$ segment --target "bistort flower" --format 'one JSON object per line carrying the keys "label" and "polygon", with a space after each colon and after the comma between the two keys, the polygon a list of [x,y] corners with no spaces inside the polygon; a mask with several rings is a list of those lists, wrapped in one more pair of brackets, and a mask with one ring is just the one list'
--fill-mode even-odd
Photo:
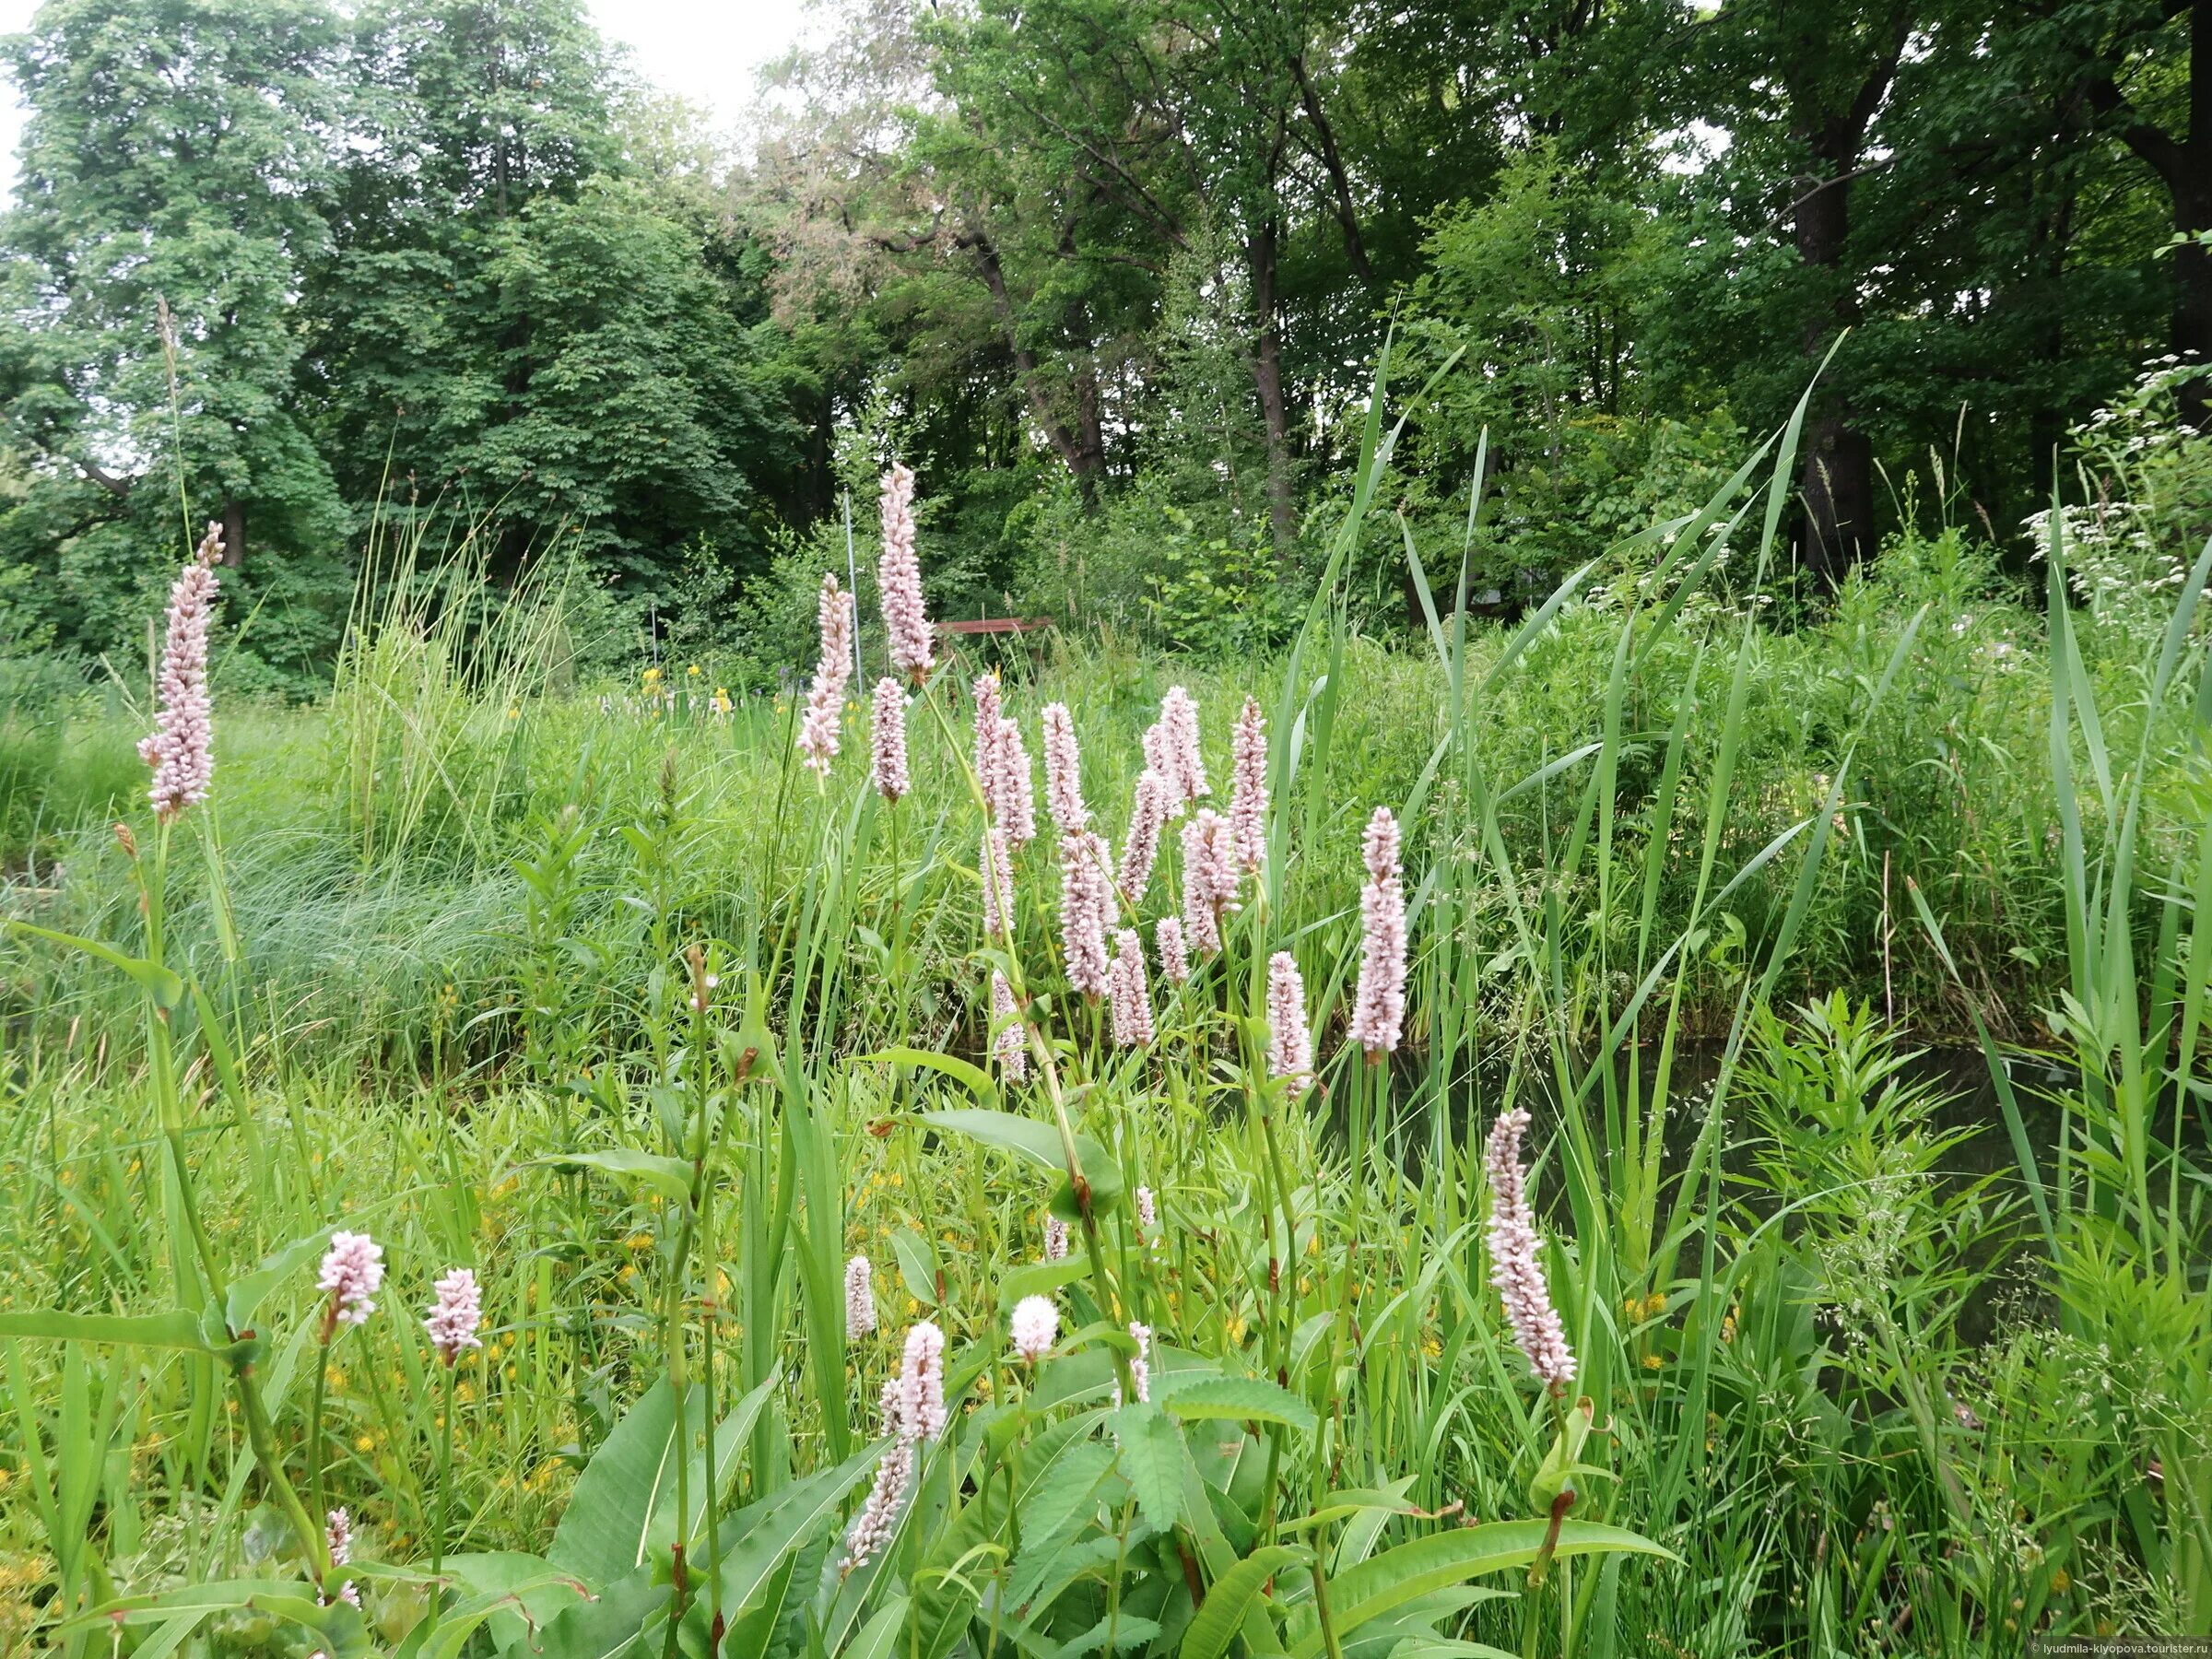
{"label": "bistort flower", "polygon": [[212,781],[212,704],[206,679],[208,641],[219,583],[214,567],[225,549],[220,524],[210,521],[204,539],[171,587],[157,695],[156,730],[138,743],[139,757],[152,771],[149,799],[162,823],[173,822],[187,807],[205,800]]}
{"label": "bistort flower", "polygon": [[434,1283],[435,1300],[423,1323],[432,1344],[447,1366],[453,1365],[462,1350],[481,1347],[481,1340],[476,1334],[481,1323],[479,1288],[474,1273],[466,1267],[455,1267]]}
{"label": "bistort flower", "polygon": [[1522,1142],[1531,1120],[1526,1108],[1517,1108],[1498,1117],[1486,1146],[1486,1166],[1492,1196],[1492,1209],[1486,1234],[1492,1259],[1491,1285],[1499,1291],[1509,1325],[1535,1374],[1554,1392],[1563,1395],[1574,1380],[1575,1366],[1538,1257],[1539,1239],[1520,1159]]}
{"label": "bistort flower", "polygon": [[880,508],[882,546],[877,572],[880,602],[894,671],[919,684],[934,666],[932,629],[925,613],[918,559],[912,507],[914,475],[910,467],[895,463],[883,477]]}

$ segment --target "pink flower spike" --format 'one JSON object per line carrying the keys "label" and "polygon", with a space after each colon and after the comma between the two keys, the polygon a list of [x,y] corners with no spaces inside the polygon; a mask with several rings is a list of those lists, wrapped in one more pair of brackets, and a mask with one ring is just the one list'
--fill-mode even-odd
{"label": "pink flower spike", "polygon": [[903,1432],[912,1439],[933,1440],[942,1434],[947,1418],[943,1386],[944,1334],[933,1322],[922,1321],[909,1327],[899,1381],[900,1419]]}
{"label": "pink flower spike", "polygon": [[1050,1351],[1057,1336],[1059,1315],[1056,1306],[1049,1297],[1033,1295],[1018,1301],[1010,1318],[1010,1338],[1015,1352],[1022,1360],[1033,1366],[1041,1362]]}
{"label": "pink flower spike", "polygon": [[326,1519],[326,1544],[330,1559],[335,1568],[348,1564],[353,1536],[350,1516],[347,1510],[341,1507],[329,1510]]}
{"label": "pink flower spike", "polygon": [[1287,950],[1275,952],[1269,961],[1267,1005],[1270,1039],[1268,1053],[1270,1076],[1289,1080],[1291,1099],[1295,1100],[1312,1085],[1312,1051],[1305,1007],[1305,988],[1294,957]]}
{"label": "pink flower spike", "polygon": [[896,802],[911,790],[904,692],[897,680],[888,677],[878,681],[874,692],[872,714],[872,778],[875,786],[888,802]]}
{"label": "pink flower spike", "polygon": [[448,1367],[453,1364],[462,1351],[483,1346],[476,1333],[481,1324],[480,1292],[473,1271],[456,1266],[434,1283],[435,1300],[423,1323],[432,1343]]}
{"label": "pink flower spike", "polygon": [[994,970],[992,978],[992,1021],[996,1030],[994,1044],[1003,1081],[1018,1082],[1027,1079],[1027,1051],[1023,1025],[1018,1015],[1018,1007],[1010,983],[1003,972]]}
{"label": "pink flower spike", "polygon": [[872,1265],[866,1254],[855,1254],[847,1262],[845,1273],[846,1331],[848,1342],[856,1342],[877,1330],[877,1315],[872,1288]]}
{"label": "pink flower spike", "polygon": [[206,797],[212,781],[212,704],[206,679],[208,640],[219,582],[213,568],[225,550],[220,524],[211,521],[202,543],[171,586],[158,691],[156,730],[138,744],[139,757],[152,771],[148,797],[161,823],[170,823]]}
{"label": "pink flower spike", "polygon": [[1347,1034],[1365,1050],[1371,1062],[1395,1049],[1401,1038],[1407,945],[1405,904],[1398,867],[1400,839],[1398,826],[1387,808],[1378,807],[1363,837],[1363,859],[1371,878],[1362,889],[1362,958]]}
{"label": "pink flower spike", "polygon": [[1248,696],[1236,724],[1232,740],[1233,786],[1230,813],[1230,835],[1236,859],[1244,872],[1255,875],[1265,865],[1269,794],[1266,779],[1267,751],[1265,719],[1258,700]]}
{"label": "pink flower spike", "polygon": [[845,1556],[840,1565],[841,1574],[849,1574],[886,1547],[894,1533],[899,1510],[912,1479],[915,1460],[915,1440],[903,1431],[899,1378],[886,1378],[879,1404],[885,1430],[893,1441],[879,1463],[869,1496],[848,1529]]}
{"label": "pink flower spike", "polygon": [[1010,841],[1017,848],[1035,839],[1036,828],[1031,765],[1018,723],[1010,717],[1000,718],[996,751],[999,771],[998,792]]}
{"label": "pink flower spike", "polygon": [[916,549],[915,524],[912,509],[914,473],[905,465],[895,463],[883,477],[880,512],[883,544],[878,567],[879,596],[894,671],[919,684],[934,666],[932,628],[926,618]]}
{"label": "pink flower spike", "polygon": [[1101,836],[1088,831],[1064,837],[1061,845],[1062,873],[1062,928],[1065,966],[1070,986],[1082,995],[1103,995],[1111,991],[1105,935],[1112,917],[1112,885],[1107,870],[1108,851]]}
{"label": "pink flower spike", "polygon": [[1534,1372],[1556,1394],[1563,1395],[1575,1378],[1575,1363],[1538,1259],[1539,1241],[1520,1159],[1523,1139],[1531,1120],[1526,1109],[1515,1109],[1498,1117],[1486,1147],[1486,1165],[1492,1195],[1492,1211],[1486,1233],[1492,1259],[1491,1283],[1500,1293],[1506,1318]]}
{"label": "pink flower spike", "polygon": [[1090,816],[1082,794],[1078,747],[1071,712],[1064,701],[1047,705],[1041,714],[1042,737],[1048,810],[1056,828],[1065,835],[1088,830]]}
{"label": "pink flower spike", "polygon": [[1190,977],[1190,968],[1182,923],[1177,917],[1162,917],[1156,925],[1156,947],[1162,977],[1170,982],[1180,985],[1187,982]]}
{"label": "pink flower spike", "polygon": [[982,884],[982,926],[986,938],[1004,941],[1010,936],[1014,901],[1010,853],[1004,830],[994,825],[982,837],[978,866]]}
{"label": "pink flower spike", "polygon": [[1197,812],[1181,831],[1183,864],[1183,928],[1190,946],[1203,954],[1215,954],[1222,948],[1221,921],[1235,906],[1237,874],[1230,847],[1228,820],[1207,807]]}
{"label": "pink flower spike", "polygon": [[1161,773],[1148,766],[1137,778],[1117,886],[1124,900],[1132,906],[1140,903],[1149,884],[1158,853],[1161,832],[1171,814],[1172,790]]}
{"label": "pink flower spike", "polygon": [[841,588],[834,573],[824,573],[818,601],[819,658],[795,743],[807,767],[825,778],[840,747],[840,732],[844,698],[852,669],[853,624],[852,600]]}
{"label": "pink flower spike", "polygon": [[1124,929],[1117,934],[1117,951],[1109,970],[1113,1041],[1118,1047],[1141,1047],[1150,1045],[1155,1036],[1143,950],[1139,935],[1134,929]]}
{"label": "pink flower spike", "polygon": [[362,1325],[376,1308],[372,1299],[380,1288],[384,1273],[382,1247],[367,1233],[335,1232],[322,1262],[318,1288],[330,1295],[333,1323]]}
{"label": "pink flower spike", "polygon": [[1136,1215],[1142,1229],[1148,1232],[1157,1228],[1157,1215],[1156,1195],[1148,1185],[1140,1184],[1133,1190]]}
{"label": "pink flower spike", "polygon": [[1057,1216],[1048,1214],[1044,1222],[1043,1238],[1044,1259],[1048,1261],[1061,1261],[1067,1257],[1069,1247],[1069,1232],[1067,1224]]}
{"label": "pink flower spike", "polygon": [[1151,1330],[1147,1324],[1132,1321],[1126,1329],[1136,1345],[1136,1353],[1130,1359],[1129,1367],[1136,1400],[1141,1403],[1149,1402],[1148,1362],[1150,1348]]}
{"label": "pink flower spike", "polygon": [[1211,795],[1211,788],[1205,772],[1200,742],[1199,718],[1196,704],[1183,686],[1171,686],[1163,698],[1159,721],[1146,735],[1147,762],[1167,778],[1179,804]]}

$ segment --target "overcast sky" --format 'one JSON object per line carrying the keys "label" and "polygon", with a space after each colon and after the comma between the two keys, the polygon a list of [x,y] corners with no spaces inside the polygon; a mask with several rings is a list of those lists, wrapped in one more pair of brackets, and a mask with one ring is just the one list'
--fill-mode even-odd
{"label": "overcast sky", "polygon": [[[707,108],[719,126],[734,123],[746,108],[755,70],[793,43],[803,10],[803,0],[589,0],[590,8],[603,34],[633,49],[635,63],[647,78]],[[0,195],[12,195],[21,118],[12,81],[0,75]],[[27,30],[39,0],[0,0],[0,36]]]}

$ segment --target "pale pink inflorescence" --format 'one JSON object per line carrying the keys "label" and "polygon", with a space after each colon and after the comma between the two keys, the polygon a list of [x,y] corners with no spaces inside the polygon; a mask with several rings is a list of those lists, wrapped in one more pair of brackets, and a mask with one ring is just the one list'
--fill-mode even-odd
{"label": "pale pink inflorescence", "polygon": [[844,1279],[846,1330],[848,1342],[856,1342],[877,1330],[877,1315],[872,1287],[872,1265],[865,1254],[855,1254],[847,1262]]}
{"label": "pale pink inflorescence", "polygon": [[1515,1109],[1498,1117],[1488,1141],[1486,1165],[1492,1195],[1492,1209],[1486,1234],[1492,1258],[1491,1284],[1499,1290],[1506,1318],[1534,1372],[1557,1393],[1563,1394],[1573,1382],[1576,1366],[1538,1259],[1538,1238],[1534,1213],[1527,1197],[1520,1148],[1531,1118],[1526,1109]]}
{"label": "pale pink inflorescence", "polygon": [[1078,747],[1072,715],[1065,702],[1054,702],[1044,707],[1041,717],[1042,741],[1048,810],[1054,825],[1063,835],[1088,830],[1091,817],[1082,794]]}
{"label": "pale pink inflorescence", "polygon": [[1173,814],[1180,817],[1185,804],[1211,794],[1211,789],[1204,770],[1197,706],[1186,689],[1180,685],[1171,687],[1162,700],[1159,721],[1144,735],[1143,747],[1147,767],[1159,772],[1171,787]]}
{"label": "pale pink inflorescence", "polygon": [[994,824],[983,833],[978,865],[982,883],[982,920],[985,937],[1003,941],[1010,935],[1014,900],[1010,851],[1004,830]]}
{"label": "pale pink inflorescence", "polygon": [[1142,901],[1157,859],[1161,832],[1168,820],[1173,799],[1171,787],[1162,774],[1147,765],[1137,779],[1117,883],[1122,898],[1133,906]]}
{"label": "pale pink inflorescence", "polygon": [[1266,780],[1267,752],[1265,718],[1256,698],[1247,697],[1234,729],[1232,740],[1233,786],[1229,817],[1232,849],[1238,865],[1246,873],[1256,874],[1265,865],[1269,794]]}
{"label": "pale pink inflorescence", "polygon": [[1150,1348],[1151,1331],[1148,1325],[1132,1321],[1126,1329],[1136,1345],[1136,1351],[1129,1362],[1131,1378],[1136,1400],[1141,1403],[1149,1403],[1149,1372],[1148,1362]]}
{"label": "pale pink inflorescence", "polygon": [[385,1274],[382,1249],[368,1233],[335,1232],[322,1262],[318,1288],[332,1297],[332,1317],[335,1323],[362,1325],[375,1310],[374,1297]]}
{"label": "pale pink inflorescence", "polygon": [[800,724],[796,744],[806,766],[825,777],[839,750],[842,709],[853,665],[853,614],[851,595],[842,591],[834,573],[824,573],[818,601],[819,657]]}
{"label": "pale pink inflorescence", "polygon": [[1069,1247],[1069,1230],[1066,1223],[1057,1216],[1048,1214],[1044,1223],[1043,1239],[1044,1258],[1048,1261],[1061,1261],[1066,1258]]}
{"label": "pale pink inflorescence", "polygon": [[1174,984],[1187,983],[1190,976],[1188,955],[1182,922],[1178,917],[1170,916],[1159,919],[1155,933],[1157,952],[1163,979]]}
{"label": "pale pink inflorescence", "polygon": [[348,1564],[353,1537],[351,1520],[347,1511],[341,1507],[329,1510],[326,1519],[326,1544],[332,1565],[338,1568]]}
{"label": "pale pink inflorescence", "polygon": [[1010,1317],[1010,1338],[1017,1355],[1027,1363],[1036,1365],[1048,1354],[1057,1337],[1059,1316],[1056,1306],[1050,1297],[1032,1295],[1018,1301]]}
{"label": "pale pink inflorescence", "polygon": [[879,598],[894,671],[918,683],[934,666],[932,629],[925,613],[915,542],[915,526],[912,510],[914,475],[911,469],[896,462],[883,477],[880,510],[882,544],[878,571]]}
{"label": "pale pink inflorescence", "polygon": [[1400,1039],[1404,1009],[1407,939],[1405,903],[1399,871],[1400,832],[1389,809],[1378,806],[1363,836],[1363,858],[1370,878],[1361,890],[1362,957],[1347,1035],[1367,1051],[1371,1062],[1395,1049]]}
{"label": "pale pink inflorescence", "polygon": [[434,1282],[435,1299],[423,1322],[431,1342],[447,1366],[453,1365],[462,1351],[483,1347],[477,1332],[481,1324],[480,1291],[473,1270],[457,1266]]}
{"label": "pale pink inflorescence", "polygon": [[1017,723],[1004,714],[999,678],[994,672],[974,681],[975,718],[973,759],[979,785],[992,821],[1005,830],[1011,845],[1018,847],[1035,838],[1035,818],[1030,760]]}
{"label": "pale pink inflorescence", "polygon": [[1102,836],[1087,831],[1062,837],[1062,935],[1066,976],[1072,988],[1084,995],[1102,995],[1112,991],[1105,935],[1112,915],[1112,888],[1107,866],[1109,853]]}
{"label": "pale pink inflorescence", "polygon": [[1148,1185],[1140,1184],[1135,1190],[1135,1202],[1137,1218],[1142,1228],[1149,1232],[1157,1227],[1157,1213],[1156,1195]]}
{"label": "pale pink inflorescence", "polygon": [[904,1431],[900,1415],[901,1406],[899,1378],[886,1378],[879,1401],[885,1431],[893,1440],[880,1462],[868,1497],[847,1532],[846,1554],[841,1564],[841,1573],[849,1573],[867,1562],[889,1542],[895,1529],[899,1508],[911,1483],[915,1461],[916,1440]]}
{"label": "pale pink inflorescence", "polygon": [[1234,909],[1238,880],[1227,818],[1209,808],[1199,810],[1182,830],[1183,869],[1183,928],[1189,947],[1204,954],[1214,954],[1222,948],[1220,924],[1226,912]]}
{"label": "pale pink inflorescence", "polygon": [[994,1041],[994,1048],[1003,1079],[1018,1082],[1026,1079],[1028,1056],[1022,1023],[1017,1017],[1018,1007],[1011,985],[1003,972],[994,970],[992,976],[992,1019],[998,1029]]}
{"label": "pale pink inflorescence", "polygon": [[212,705],[206,679],[208,640],[219,582],[213,568],[224,550],[220,525],[211,521],[202,543],[172,584],[157,693],[156,730],[138,743],[139,757],[152,771],[148,797],[159,819],[166,824],[206,798],[212,781]]}
{"label": "pale pink inflorescence", "polygon": [[942,1433],[947,1418],[943,1387],[944,1334],[933,1322],[921,1321],[908,1328],[899,1383],[900,1420],[913,1439],[934,1440]]}
{"label": "pale pink inflorescence", "polygon": [[878,681],[874,692],[871,733],[873,784],[888,801],[896,802],[912,789],[908,755],[905,697],[897,679],[887,677]]}
{"label": "pale pink inflorescence", "polygon": [[1011,841],[1018,847],[1036,838],[1036,825],[1031,765],[1018,724],[1011,716],[1000,719],[997,749],[999,771],[998,789]]}
{"label": "pale pink inflorescence", "polygon": [[1109,970],[1113,1040],[1117,1046],[1142,1047],[1152,1042],[1155,1033],[1141,938],[1135,929],[1122,929],[1117,935],[1117,949]]}
{"label": "pale pink inflorescence", "polygon": [[1289,1079],[1292,1099],[1303,1094],[1312,1084],[1312,1048],[1305,1007],[1305,987],[1294,957],[1287,950],[1274,953],[1268,963],[1267,1004],[1269,1036],[1268,1060],[1271,1077]]}

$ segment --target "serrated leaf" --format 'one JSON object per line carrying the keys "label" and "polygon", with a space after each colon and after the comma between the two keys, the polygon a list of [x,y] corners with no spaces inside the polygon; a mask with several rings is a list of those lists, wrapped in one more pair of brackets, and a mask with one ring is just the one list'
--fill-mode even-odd
{"label": "serrated leaf", "polygon": [[1159,1405],[1135,1401],[1116,1410],[1108,1420],[1119,1444],[1118,1466],[1135,1496],[1144,1519],[1158,1531],[1166,1532],[1181,1518],[1184,1453],[1181,1428]]}
{"label": "serrated leaf", "polygon": [[1175,1417],[1183,1420],[1221,1419],[1274,1423],[1310,1432],[1318,1425],[1316,1416],[1306,1403],[1276,1383],[1262,1378],[1199,1377],[1180,1382],[1159,1401]]}
{"label": "serrated leaf", "polygon": [[1250,1606],[1270,1579],[1285,1569],[1311,1561],[1311,1552],[1299,1546],[1265,1546],[1235,1564],[1208,1587],[1204,1601],[1185,1632],[1178,1659],[1220,1659],[1239,1632]]}

